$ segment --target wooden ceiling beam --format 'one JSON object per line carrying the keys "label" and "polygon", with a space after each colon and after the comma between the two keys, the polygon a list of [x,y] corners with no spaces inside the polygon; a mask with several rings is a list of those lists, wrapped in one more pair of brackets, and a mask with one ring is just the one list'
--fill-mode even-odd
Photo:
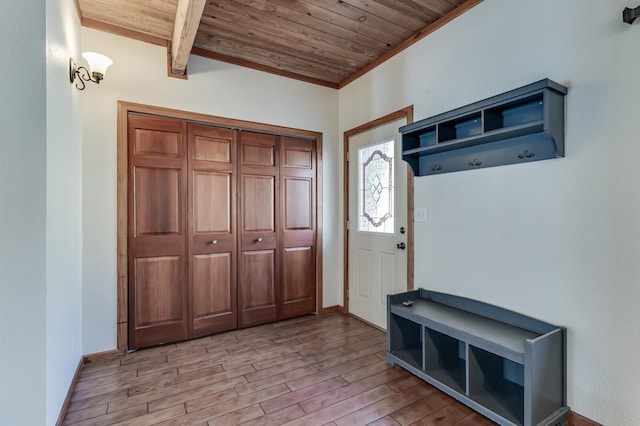
{"label": "wooden ceiling beam", "polygon": [[206,0],[178,0],[177,8],[171,45],[171,73],[181,77],[185,74],[189,56],[193,46],[198,29],[204,10]]}

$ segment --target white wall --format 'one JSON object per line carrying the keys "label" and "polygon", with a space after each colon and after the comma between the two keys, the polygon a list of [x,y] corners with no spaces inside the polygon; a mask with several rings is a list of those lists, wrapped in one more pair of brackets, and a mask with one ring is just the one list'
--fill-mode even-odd
{"label": "white wall", "polygon": [[43,95],[45,91],[45,2],[4,2],[0,10],[0,38],[1,42],[0,79],[0,126],[2,130],[0,164],[0,349],[0,425],[39,425],[44,423],[45,415],[45,215],[46,107]]}
{"label": "white wall", "polygon": [[43,0],[36,2],[9,2],[0,9],[0,38],[2,42],[0,69],[0,125],[2,129],[0,165],[0,345],[0,378],[0,425],[53,425],[56,421],[82,353],[81,260],[81,127],[79,102],[69,84],[67,68],[68,56],[77,54],[79,24],[72,1]]}
{"label": "white wall", "polygon": [[[190,57],[188,81],[167,77],[166,60],[166,49],[90,29],[82,28],[82,50],[95,50],[111,57],[114,62],[100,86],[90,85],[83,94],[83,260],[84,354],[114,349],[116,342],[116,153],[117,100],[121,100],[207,114],[323,132],[324,199],[331,200],[339,197],[337,133],[337,91],[194,56]],[[325,202],[323,210],[324,228],[324,306],[331,306],[341,302],[341,272],[334,266],[342,262],[335,249],[339,227],[337,206]]]}
{"label": "white wall", "polygon": [[636,184],[640,181],[638,130],[640,54],[640,25],[625,25],[620,19],[627,0],[509,0],[488,0],[340,91],[340,132],[413,103],[417,120],[548,77],[569,87],[566,112],[566,158],[562,159],[415,178],[415,206],[427,208],[428,223],[415,223],[415,285],[478,299],[568,327],[568,402],[573,411],[609,425],[640,425],[640,289],[640,198]]}
{"label": "white wall", "polygon": [[82,160],[81,93],[70,85],[68,74],[69,57],[80,58],[79,45],[80,27],[74,3],[67,0],[46,0],[46,104],[47,112],[46,181],[46,424],[55,424],[70,384],[82,355]]}
{"label": "white wall", "polygon": [[0,66],[0,125],[2,129],[0,165],[0,348],[0,425],[53,425],[56,421],[82,353],[81,210],[81,128],[79,103],[69,84],[67,68],[69,56],[77,53],[79,24],[72,1],[45,0],[36,2],[9,2],[0,7],[0,39],[2,43]]}

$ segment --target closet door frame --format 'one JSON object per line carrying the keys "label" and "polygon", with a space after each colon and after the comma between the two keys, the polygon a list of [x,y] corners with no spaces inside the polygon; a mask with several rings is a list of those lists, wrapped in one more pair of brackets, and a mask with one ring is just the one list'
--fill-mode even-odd
{"label": "closet door frame", "polygon": [[[322,291],[323,287],[322,276],[322,155],[322,133],[306,130],[253,122],[172,109],[122,101],[118,101],[117,138],[117,282],[117,349],[114,353],[125,353],[128,348],[128,216],[128,135],[127,126],[129,114],[138,114],[183,120],[202,124],[268,133],[307,139],[315,141],[316,157],[316,222],[315,253],[316,301],[315,312],[321,315],[340,311],[338,306],[323,307]],[[103,356],[109,356],[108,352]]]}

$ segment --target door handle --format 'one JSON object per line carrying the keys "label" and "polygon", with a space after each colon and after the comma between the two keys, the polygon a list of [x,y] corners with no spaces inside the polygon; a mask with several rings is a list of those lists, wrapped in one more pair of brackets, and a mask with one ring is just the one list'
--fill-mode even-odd
{"label": "door handle", "polygon": [[397,248],[401,250],[405,250],[406,246],[404,242],[401,242],[397,244]]}

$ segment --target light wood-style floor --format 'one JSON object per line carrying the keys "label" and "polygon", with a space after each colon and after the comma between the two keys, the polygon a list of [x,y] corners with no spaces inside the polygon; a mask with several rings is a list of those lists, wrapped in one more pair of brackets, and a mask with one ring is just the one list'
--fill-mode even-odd
{"label": "light wood-style floor", "polygon": [[232,425],[442,425],[479,426],[493,423],[399,367],[390,367],[385,358],[386,334],[354,318],[338,314],[326,316],[310,316],[243,330],[238,330],[192,341],[139,351],[114,360],[84,366],[64,421],[66,425]]}

